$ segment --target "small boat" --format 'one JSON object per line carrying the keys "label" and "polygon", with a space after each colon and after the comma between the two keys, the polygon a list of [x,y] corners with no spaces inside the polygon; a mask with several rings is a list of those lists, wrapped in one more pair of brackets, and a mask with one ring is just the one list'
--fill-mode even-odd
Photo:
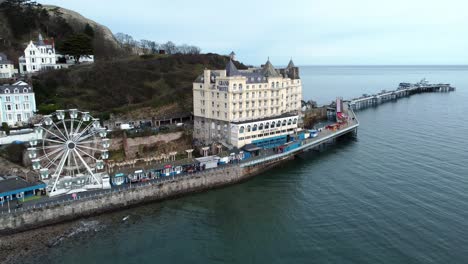
{"label": "small boat", "polygon": [[129,219],[130,215],[125,216],[122,220],[123,221],[125,221]]}

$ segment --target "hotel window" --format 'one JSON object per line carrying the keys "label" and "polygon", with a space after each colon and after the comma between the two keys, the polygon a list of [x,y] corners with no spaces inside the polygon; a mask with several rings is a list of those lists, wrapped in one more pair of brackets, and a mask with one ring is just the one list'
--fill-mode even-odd
{"label": "hotel window", "polygon": [[286,120],[283,120],[282,125],[282,126],[286,126]]}
{"label": "hotel window", "polygon": [[296,117],[293,121],[293,124],[296,124],[297,123],[297,119]]}
{"label": "hotel window", "polygon": [[214,107],[214,102],[212,102],[212,107]]}
{"label": "hotel window", "polygon": [[227,103],[226,104],[225,102],[224,107],[227,108]]}
{"label": "hotel window", "polygon": [[[10,96],[6,96],[6,102],[10,102],[11,100]],[[5,92],[6,92],[6,91],[5,90]]]}
{"label": "hotel window", "polygon": [[242,118],[243,112],[241,110],[239,113],[239,118]]}
{"label": "hotel window", "polygon": [[225,97],[226,100],[228,97],[227,92],[224,97]]}
{"label": "hotel window", "polygon": [[211,97],[214,97],[214,92],[211,92]]}
{"label": "hotel window", "polygon": [[241,126],[239,132],[240,133],[244,133],[244,126]]}
{"label": "hotel window", "polygon": [[257,127],[258,128],[256,124],[253,126],[252,132],[253,131],[257,131]]}
{"label": "hotel window", "polygon": [[42,64],[43,63],[45,62],[43,57],[41,60]]}
{"label": "hotel window", "polygon": [[227,118],[227,113],[225,111],[224,115],[225,113],[225,118]]}
{"label": "hotel window", "polygon": [[288,121],[288,125],[291,125],[292,123],[292,119],[289,119]]}
{"label": "hotel window", "polygon": [[265,125],[265,129],[269,129],[269,123],[268,121]]}
{"label": "hotel window", "polygon": [[262,122],[259,126],[259,128],[258,128],[260,131],[263,130],[263,124]]}
{"label": "hotel window", "polygon": [[246,85],[246,89],[249,89],[249,85]]}
{"label": "hotel window", "polygon": [[237,85],[235,84],[233,84],[233,89],[236,90],[237,89]]}
{"label": "hotel window", "polygon": [[247,91],[246,95],[246,98],[249,98],[249,93]]}
{"label": "hotel window", "polygon": [[277,127],[281,127],[281,121],[277,121],[276,126]]}
{"label": "hotel window", "polygon": [[217,98],[219,98],[219,91],[217,94]]}
{"label": "hotel window", "polygon": [[247,132],[251,132],[251,126],[249,124],[247,127]]}
{"label": "hotel window", "polygon": [[217,117],[219,117],[219,111],[217,111]]}
{"label": "hotel window", "polygon": [[8,114],[8,120],[12,120],[13,118],[12,119],[12,114]]}
{"label": "hotel window", "polygon": [[275,87],[275,83],[273,82],[271,82],[271,88],[274,88]]}
{"label": "hotel window", "polygon": [[242,84],[239,84],[239,89],[242,90]]}
{"label": "hotel window", "polygon": [[255,85],[252,85],[252,89],[255,89]]}
{"label": "hotel window", "polygon": [[[19,93],[19,91],[16,87],[14,90],[15,95],[17,93]],[[16,97],[14,98],[18,98],[20,97]],[[14,100],[18,100],[20,99],[16,99]]]}

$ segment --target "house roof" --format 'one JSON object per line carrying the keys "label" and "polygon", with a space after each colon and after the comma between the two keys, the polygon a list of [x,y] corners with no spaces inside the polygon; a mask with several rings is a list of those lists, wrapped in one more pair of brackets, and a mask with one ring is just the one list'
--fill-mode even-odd
{"label": "house roof", "polygon": [[37,189],[44,188],[46,187],[44,183],[40,182],[31,183],[24,180],[24,179],[17,176],[0,176],[0,196],[5,196],[21,192]]}
{"label": "house roof", "polygon": [[290,68],[296,67],[295,66],[293,62],[292,58],[291,58],[287,66],[288,70]]}
{"label": "house roof", "polygon": [[279,74],[271,63],[269,59],[263,67],[262,70],[262,74],[266,77],[280,77],[280,74]]}
{"label": "house roof", "polygon": [[9,60],[8,59],[5,53],[1,52],[0,53],[0,64],[11,64],[13,63]]}
{"label": "house roof", "polygon": [[231,59],[230,59],[226,66],[226,76],[236,76],[241,75],[237,68],[236,67]]}
{"label": "house roof", "polygon": [[19,94],[24,93],[33,93],[33,89],[32,86],[24,82],[20,81],[13,84],[5,84],[0,86],[0,94],[14,94],[14,90],[17,89]]}

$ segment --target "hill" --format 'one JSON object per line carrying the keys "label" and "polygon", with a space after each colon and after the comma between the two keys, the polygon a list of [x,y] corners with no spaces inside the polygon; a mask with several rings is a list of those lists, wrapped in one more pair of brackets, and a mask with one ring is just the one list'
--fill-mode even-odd
{"label": "hill", "polygon": [[88,19],[73,11],[55,6],[43,6],[32,1],[26,0],[6,0],[0,2],[0,50],[6,53],[10,59],[16,62],[19,56],[21,56],[26,45],[31,39],[35,40],[40,33],[55,40],[57,49],[60,53],[60,44],[74,34],[85,33],[91,38],[95,56],[99,59],[113,57],[120,54],[120,48],[112,33],[108,28]]}
{"label": "hill", "polygon": [[[223,69],[228,61],[228,57],[215,54],[205,54],[191,55],[175,54],[173,55],[147,55],[124,58],[108,61],[99,61],[90,65],[79,65],[61,70],[45,72],[33,77],[33,83],[36,95],[36,100],[41,113],[46,113],[59,109],[76,108],[88,110],[105,118],[109,113],[126,114],[142,111],[146,112],[165,109],[166,114],[192,111],[192,83],[205,68],[216,69]],[[243,64],[236,62],[236,66],[240,69],[247,68]]]}

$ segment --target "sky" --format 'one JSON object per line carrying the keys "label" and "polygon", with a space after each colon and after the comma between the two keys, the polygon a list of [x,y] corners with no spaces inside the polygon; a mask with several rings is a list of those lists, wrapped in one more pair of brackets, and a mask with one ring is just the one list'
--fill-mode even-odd
{"label": "sky", "polygon": [[205,52],[228,54],[233,50],[237,55],[237,59],[245,63],[256,65],[263,63],[269,58],[276,65],[286,65],[291,57],[297,65],[445,65],[468,64],[468,1],[464,0],[321,0],[272,0],[268,1],[248,0],[223,1],[205,0],[164,0],[134,0],[130,1],[112,0],[38,0],[43,4],[51,4],[74,10],[91,19],[110,28],[113,33],[122,32],[131,35],[136,39],[149,39],[161,43],[171,40],[177,44],[185,44],[197,45]]}

